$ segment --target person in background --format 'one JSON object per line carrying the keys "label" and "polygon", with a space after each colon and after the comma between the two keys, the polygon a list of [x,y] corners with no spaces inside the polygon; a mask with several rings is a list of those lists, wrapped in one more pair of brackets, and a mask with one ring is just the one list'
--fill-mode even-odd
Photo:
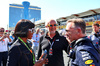
{"label": "person in background", "polygon": [[11,31],[10,34],[10,36],[9,36],[11,40],[11,42],[9,42],[8,47],[9,45],[9,50],[12,44],[14,39],[15,39],[14,32],[15,31]]}
{"label": "person in background", "polygon": [[58,31],[56,31],[57,26],[57,22],[55,20],[51,19],[52,20],[46,21],[45,25],[48,30],[48,32],[40,37],[39,46],[37,59],[39,59],[39,58],[45,49],[47,50],[47,57],[49,62],[48,63],[48,64],[43,65],[46,66],[64,66],[63,51],[63,50],[67,52],[68,43],[65,37],[59,35]]}
{"label": "person in background", "polygon": [[44,59],[42,59],[43,54],[41,57],[42,58],[37,61],[35,61],[35,56],[33,51],[32,50],[32,49],[27,41],[29,39],[31,39],[35,29],[33,28],[35,27],[34,23],[31,22],[31,21],[24,19],[22,19],[18,21],[15,27],[14,35],[18,38],[14,41],[16,42],[12,42],[14,43],[12,44],[8,55],[8,60],[7,65],[10,66],[42,66],[45,62],[46,61],[44,57]]}
{"label": "person in background", "polygon": [[13,29],[10,33],[10,37],[13,42],[14,36],[14,32]]}
{"label": "person in background", "polygon": [[89,35],[88,37],[91,41],[92,39],[92,41],[94,45],[97,49],[98,50],[100,51],[100,35],[99,28],[99,24],[97,23],[96,23],[92,24],[92,26],[93,31],[92,35]]}
{"label": "person in background", "polygon": [[61,29],[63,30],[59,30],[59,34],[62,36],[65,36],[65,29]]}
{"label": "person in background", "polygon": [[84,20],[80,18],[75,18],[77,19],[73,18],[75,19],[71,19],[66,22],[67,23],[66,26],[66,38],[69,42],[70,47],[69,48],[71,49],[68,49],[69,53],[69,56],[71,60],[71,66],[100,66],[100,55],[96,49],[95,49],[94,45],[93,45],[91,40],[88,39],[85,33],[86,29],[86,25]]}
{"label": "person in background", "polygon": [[0,66],[1,66],[1,61],[3,64],[3,66],[6,66],[8,54],[8,43],[12,41],[11,40],[9,36],[10,35],[6,33],[4,28],[2,27],[0,27]]}
{"label": "person in background", "polygon": [[41,36],[44,34],[45,34],[45,30],[40,30]]}
{"label": "person in background", "polygon": [[39,34],[40,29],[38,27],[36,30],[36,33],[34,33],[32,39],[33,43],[33,47],[32,45],[34,52],[36,56],[37,54],[38,47],[39,45],[40,33]]}

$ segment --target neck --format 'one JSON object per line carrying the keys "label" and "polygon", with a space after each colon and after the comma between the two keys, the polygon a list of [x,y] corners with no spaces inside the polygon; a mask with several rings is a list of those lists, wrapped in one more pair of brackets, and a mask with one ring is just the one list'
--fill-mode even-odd
{"label": "neck", "polygon": [[27,43],[27,38],[19,37],[26,43]]}
{"label": "neck", "polygon": [[48,35],[51,39],[52,38],[55,36],[55,33],[52,34],[48,33]]}
{"label": "neck", "polygon": [[96,33],[100,32],[98,31],[99,32],[94,32]]}

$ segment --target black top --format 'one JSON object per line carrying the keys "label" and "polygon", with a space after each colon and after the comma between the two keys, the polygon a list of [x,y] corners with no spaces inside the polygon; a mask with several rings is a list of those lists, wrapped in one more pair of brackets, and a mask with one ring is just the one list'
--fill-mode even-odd
{"label": "black top", "polygon": [[[8,66],[33,66],[33,55],[32,54],[22,42],[18,39],[12,44],[10,51],[9,50],[8,61]],[[30,45],[26,43],[28,46]]]}
{"label": "black top", "polygon": [[[39,41],[39,50],[38,50],[38,56],[37,57],[38,60],[41,55],[44,52],[45,49],[47,50],[47,58],[48,58],[48,60],[49,61],[47,65],[44,66],[64,66],[64,60],[63,60],[63,50],[65,50],[67,52],[68,42],[65,37],[62,36],[60,36],[58,32],[56,32],[56,35],[53,37],[53,39],[50,38],[47,34],[47,33],[40,37],[40,41]],[[54,40],[54,43],[52,47],[53,50],[53,55],[52,56],[49,55],[50,44],[49,41],[51,42],[51,45],[53,41]],[[55,40],[54,39],[55,39]]]}

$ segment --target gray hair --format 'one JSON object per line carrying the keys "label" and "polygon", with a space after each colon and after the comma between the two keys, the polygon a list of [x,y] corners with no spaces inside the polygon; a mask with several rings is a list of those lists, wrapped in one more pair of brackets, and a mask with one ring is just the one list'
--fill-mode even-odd
{"label": "gray hair", "polygon": [[66,24],[70,22],[74,23],[74,26],[73,27],[77,28],[81,28],[83,34],[85,34],[86,29],[86,25],[84,20],[80,18],[75,18],[73,19],[69,19]]}

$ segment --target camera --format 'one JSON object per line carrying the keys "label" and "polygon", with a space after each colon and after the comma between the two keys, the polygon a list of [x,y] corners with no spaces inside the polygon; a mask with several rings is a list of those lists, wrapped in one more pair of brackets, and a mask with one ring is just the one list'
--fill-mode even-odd
{"label": "camera", "polygon": [[5,37],[7,34],[7,32],[4,32]]}

